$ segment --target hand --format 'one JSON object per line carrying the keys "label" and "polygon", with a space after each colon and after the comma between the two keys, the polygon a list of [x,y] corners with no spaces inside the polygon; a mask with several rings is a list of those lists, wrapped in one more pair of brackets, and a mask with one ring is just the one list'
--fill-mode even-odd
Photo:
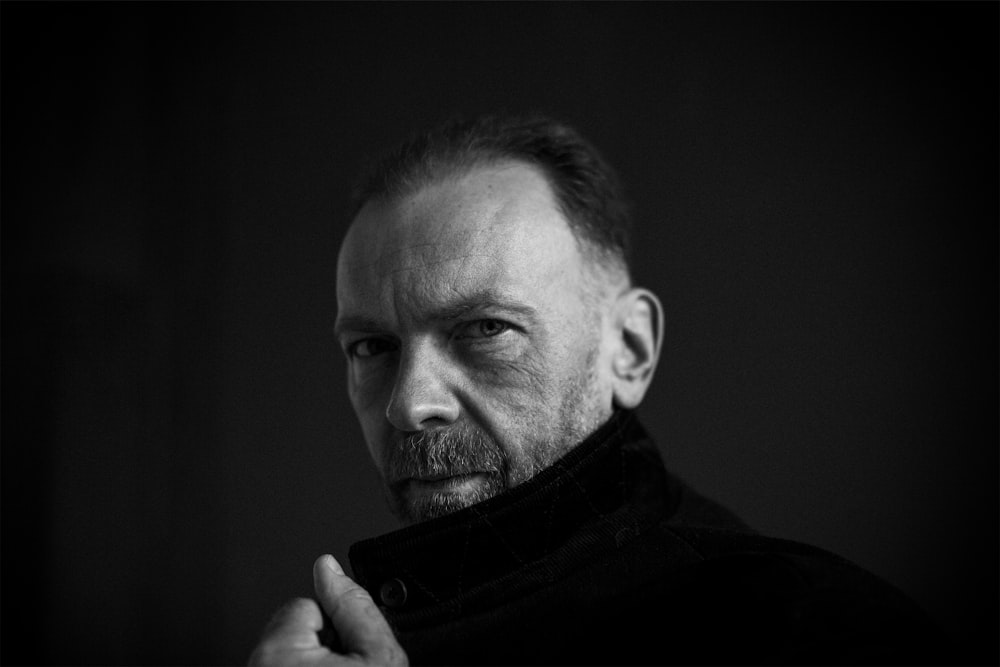
{"label": "hand", "polygon": [[407,656],[396,640],[387,622],[368,593],[346,575],[333,556],[325,555],[318,558],[313,567],[314,583],[316,594],[338,637],[342,651],[336,652],[321,644],[319,634],[324,625],[324,615],[315,601],[307,598],[297,598],[282,608],[268,626],[260,642],[251,656],[249,665],[259,667],[301,665],[305,666],[344,667],[351,665],[407,666]]}

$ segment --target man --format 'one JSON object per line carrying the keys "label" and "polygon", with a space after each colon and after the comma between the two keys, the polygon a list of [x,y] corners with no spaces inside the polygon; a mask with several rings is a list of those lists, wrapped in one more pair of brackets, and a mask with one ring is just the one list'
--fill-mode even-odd
{"label": "man", "polygon": [[651,382],[663,339],[663,311],[655,294],[631,283],[627,261],[628,216],[616,178],[597,152],[570,128],[545,118],[483,118],[467,123],[451,123],[413,139],[375,168],[358,190],[355,213],[338,259],[336,335],[347,357],[349,394],[391,506],[406,527],[351,547],[355,584],[329,555],[314,564],[317,599],[295,601],[278,613],[251,659],[256,664],[432,663],[908,662],[944,659],[940,638],[930,622],[899,592],[864,571],[820,549],[757,535],[727,510],[693,492],[668,473],[634,413]]}

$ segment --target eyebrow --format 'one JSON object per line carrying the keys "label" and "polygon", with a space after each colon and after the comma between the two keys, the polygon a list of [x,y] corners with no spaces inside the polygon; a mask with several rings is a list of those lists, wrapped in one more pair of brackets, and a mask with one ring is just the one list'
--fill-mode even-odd
{"label": "eyebrow", "polygon": [[497,310],[515,314],[534,320],[536,313],[535,308],[511,299],[491,289],[471,295],[453,303],[446,304],[431,311],[427,319],[448,321],[460,319],[473,312],[488,310]]}
{"label": "eyebrow", "polygon": [[[529,305],[521,303],[491,289],[465,296],[458,300],[431,309],[420,318],[427,321],[455,321],[481,311],[499,311],[524,317],[530,325],[537,321],[537,310]],[[386,330],[385,325],[370,317],[349,315],[342,318],[338,318],[334,326],[334,334],[338,337],[347,331],[374,333]]]}
{"label": "eyebrow", "polygon": [[341,318],[338,317],[334,325],[333,333],[335,337],[339,337],[347,331],[351,331],[367,333],[376,333],[386,329],[377,321],[367,317],[351,316]]}

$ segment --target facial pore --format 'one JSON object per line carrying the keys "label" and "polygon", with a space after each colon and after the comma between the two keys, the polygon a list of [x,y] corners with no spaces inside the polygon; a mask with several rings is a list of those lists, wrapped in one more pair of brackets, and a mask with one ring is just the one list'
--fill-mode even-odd
{"label": "facial pore", "polygon": [[[595,341],[581,365],[580,372],[569,384],[560,403],[559,426],[552,437],[523,442],[518,451],[527,455],[510,456],[488,433],[472,424],[462,423],[437,429],[413,433],[403,438],[398,446],[387,446],[382,451],[382,469],[385,480],[384,490],[391,510],[403,524],[416,523],[446,515],[493,497],[530,479],[559,459],[608,418],[600,408],[596,387],[595,365],[597,357],[596,332]],[[409,494],[409,479],[416,478],[448,477],[474,473],[483,474],[484,482],[466,493],[441,492],[429,494]]]}
{"label": "facial pore", "polygon": [[514,163],[476,170],[461,177],[429,185],[401,199],[371,203],[359,213],[342,248],[338,268],[338,338],[348,358],[348,389],[369,449],[383,477],[390,506],[405,523],[433,518],[490,498],[525,481],[552,464],[604,422],[612,411],[608,364],[612,285],[605,277],[591,276],[590,260],[558,208],[545,177],[529,166]]}

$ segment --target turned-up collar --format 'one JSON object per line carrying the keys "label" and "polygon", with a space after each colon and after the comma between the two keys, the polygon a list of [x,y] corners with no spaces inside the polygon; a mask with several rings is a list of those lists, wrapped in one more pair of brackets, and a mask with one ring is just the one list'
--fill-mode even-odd
{"label": "turned-up collar", "polygon": [[[469,596],[515,572],[525,572],[554,552],[573,554],[583,534],[588,541],[621,541],[623,531],[637,531],[638,513],[663,515],[665,473],[658,453],[631,411],[617,411],[604,425],[558,461],[528,481],[497,496],[454,513],[354,544],[349,554],[355,577],[394,616],[409,616],[433,608],[462,606]],[[549,568],[556,558],[544,561]]]}

